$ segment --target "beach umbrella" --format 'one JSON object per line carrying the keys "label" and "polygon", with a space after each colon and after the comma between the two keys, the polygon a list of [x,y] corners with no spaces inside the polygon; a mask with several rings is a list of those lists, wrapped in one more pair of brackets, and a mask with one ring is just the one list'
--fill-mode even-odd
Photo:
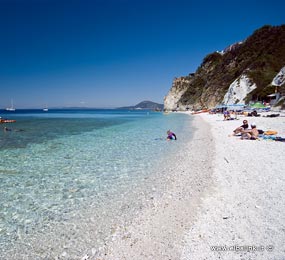
{"label": "beach umbrella", "polygon": [[217,109],[221,109],[236,110],[243,110],[243,109],[245,105],[246,104],[219,104],[214,108]]}
{"label": "beach umbrella", "polygon": [[243,109],[245,105],[243,104],[227,104],[228,111],[229,110],[242,110]]}
{"label": "beach umbrella", "polygon": [[258,102],[253,104],[252,103],[251,108],[264,108],[266,107],[262,104]]}

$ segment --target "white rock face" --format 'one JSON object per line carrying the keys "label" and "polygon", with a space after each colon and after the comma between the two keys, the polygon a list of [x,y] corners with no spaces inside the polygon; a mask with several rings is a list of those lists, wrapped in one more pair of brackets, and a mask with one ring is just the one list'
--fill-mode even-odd
{"label": "white rock face", "polygon": [[190,82],[192,81],[187,78],[181,77],[182,78],[178,78],[174,79],[172,86],[170,90],[164,99],[164,109],[169,111],[174,110],[175,110],[180,106],[179,101],[182,95],[184,94],[188,87]]}
{"label": "white rock face", "polygon": [[249,93],[257,87],[256,84],[251,81],[247,76],[243,74],[232,83],[229,88],[223,99],[223,104],[234,104],[238,103],[243,104],[244,102],[244,100],[248,93]]}
{"label": "white rock face", "polygon": [[273,80],[271,84],[274,86],[280,86],[284,84],[285,82],[285,67],[283,67]]}
{"label": "white rock face", "polygon": [[236,43],[235,43],[229,46],[223,50],[221,51],[215,51],[218,53],[222,55],[223,55],[227,52],[231,51],[237,48],[238,46],[239,48],[239,45],[243,44],[243,41],[241,41]]}

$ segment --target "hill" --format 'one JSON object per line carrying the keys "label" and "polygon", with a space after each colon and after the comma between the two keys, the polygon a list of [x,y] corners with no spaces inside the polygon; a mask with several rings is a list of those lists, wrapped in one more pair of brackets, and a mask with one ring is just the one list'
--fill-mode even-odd
{"label": "hill", "polygon": [[156,103],[151,101],[143,101],[134,106],[123,107],[117,108],[119,109],[123,109],[138,110],[143,109],[150,110],[154,110],[161,111],[163,108],[163,104]]}
{"label": "hill", "polygon": [[183,77],[175,78],[173,82],[172,87],[164,100],[164,108],[167,110],[180,109],[178,110],[192,109],[206,107],[213,107],[221,103],[247,103],[252,100],[256,101],[259,100],[263,101],[268,99],[268,95],[274,93],[277,86],[279,92],[285,93],[285,82],[281,80],[279,85],[275,85],[273,80],[277,75],[281,73],[281,78],[285,77],[284,73],[285,61],[285,25],[277,26],[272,26],[266,25],[256,31],[244,41],[231,45],[224,50],[215,52],[210,54],[205,57],[202,63],[195,72]]}

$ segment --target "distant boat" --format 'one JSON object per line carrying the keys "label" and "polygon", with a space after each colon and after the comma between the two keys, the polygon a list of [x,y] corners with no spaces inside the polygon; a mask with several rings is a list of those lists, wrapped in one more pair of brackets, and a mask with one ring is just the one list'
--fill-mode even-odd
{"label": "distant boat", "polygon": [[11,100],[11,107],[6,108],[6,111],[15,111],[16,110],[13,105],[13,100]]}
{"label": "distant boat", "polygon": [[48,112],[48,106],[46,104],[45,107],[43,109],[44,112]]}

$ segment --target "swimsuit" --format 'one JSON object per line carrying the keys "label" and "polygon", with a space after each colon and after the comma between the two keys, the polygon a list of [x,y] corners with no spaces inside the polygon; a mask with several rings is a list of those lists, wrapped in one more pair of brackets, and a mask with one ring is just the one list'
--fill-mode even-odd
{"label": "swimsuit", "polygon": [[167,139],[176,140],[177,139],[175,134],[174,133],[170,133],[167,138]]}

